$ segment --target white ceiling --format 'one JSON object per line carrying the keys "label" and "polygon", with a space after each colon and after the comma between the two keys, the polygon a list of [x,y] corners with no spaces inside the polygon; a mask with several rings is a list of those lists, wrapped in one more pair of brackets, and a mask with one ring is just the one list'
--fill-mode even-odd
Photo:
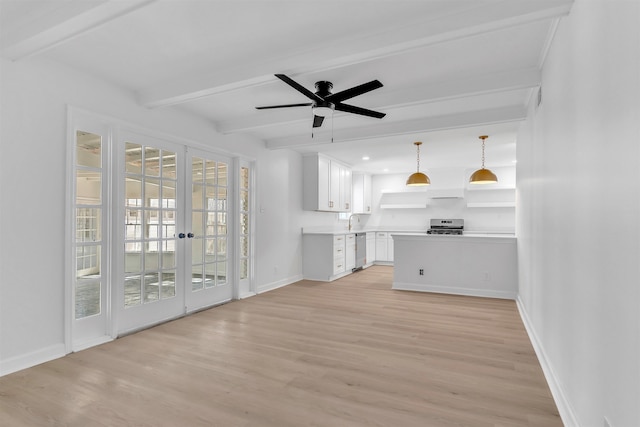
{"label": "white ceiling", "polygon": [[[39,55],[94,74],[134,92],[140,104],[150,108],[179,108],[210,120],[222,134],[246,133],[264,141],[268,148],[288,147],[303,152],[322,151],[352,165],[355,169],[375,173],[412,171],[415,167],[415,140],[423,141],[420,160],[423,168],[480,166],[480,135],[487,134],[487,167],[510,165],[514,161],[517,124],[525,117],[525,107],[540,83],[540,68],[558,20],[569,12],[573,0],[323,0],[127,0],[50,0],[46,1],[0,0],[0,54],[15,61]],[[256,111],[255,106],[309,102],[308,98],[273,76],[277,73],[285,74],[314,92],[315,81],[331,80],[334,93],[378,78],[385,86],[344,102],[387,113],[383,120],[337,112],[312,134],[312,115],[310,107]]]}

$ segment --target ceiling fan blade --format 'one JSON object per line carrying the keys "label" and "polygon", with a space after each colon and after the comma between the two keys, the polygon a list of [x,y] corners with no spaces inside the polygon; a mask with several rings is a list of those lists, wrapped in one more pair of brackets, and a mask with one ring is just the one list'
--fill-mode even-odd
{"label": "ceiling fan blade", "polygon": [[313,129],[314,128],[319,127],[322,125],[324,118],[324,116],[320,116],[314,115]]}
{"label": "ceiling fan blade", "polygon": [[283,74],[275,74],[275,76],[295,89],[309,98],[317,102],[322,102],[324,101],[321,97],[307,89],[287,76]]}
{"label": "ceiling fan blade", "polygon": [[326,97],[326,101],[329,101],[334,103],[343,101],[370,91],[374,90],[383,86],[381,82],[377,80],[374,80],[367,83],[362,84],[343,91],[332,94]]}
{"label": "ceiling fan blade", "polygon": [[266,106],[254,107],[257,109],[269,109],[282,108],[295,107],[306,106],[310,106],[313,104],[311,103],[298,103],[296,104],[277,105],[271,106]]}
{"label": "ceiling fan blade", "polygon": [[376,118],[381,119],[387,114],[363,108],[341,103],[335,103],[335,110],[362,115]]}

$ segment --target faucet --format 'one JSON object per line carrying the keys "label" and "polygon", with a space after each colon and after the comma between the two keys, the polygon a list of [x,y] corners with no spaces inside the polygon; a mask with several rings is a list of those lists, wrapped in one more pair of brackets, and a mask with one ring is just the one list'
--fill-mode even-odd
{"label": "faucet", "polygon": [[349,217],[348,230],[351,231],[352,227],[352,225],[351,220],[353,216],[356,216],[358,220],[359,223],[359,216],[355,214],[351,214]]}

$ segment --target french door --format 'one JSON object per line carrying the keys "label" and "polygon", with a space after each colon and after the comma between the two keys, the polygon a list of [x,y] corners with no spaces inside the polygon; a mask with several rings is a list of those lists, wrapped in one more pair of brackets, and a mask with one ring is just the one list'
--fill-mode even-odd
{"label": "french door", "polygon": [[234,295],[234,278],[237,274],[233,226],[237,223],[235,201],[237,179],[231,158],[190,148],[161,137],[120,129],[108,120],[80,110],[70,109],[69,122],[67,216],[68,242],[65,246],[68,308],[65,320],[67,351],[76,351],[111,340],[117,336],[231,300]]}
{"label": "french door", "polygon": [[123,250],[119,262],[118,330],[120,334],[136,330],[183,315],[188,312],[230,300],[232,295],[229,262],[228,224],[229,212],[229,159],[204,152],[196,152],[181,145],[143,135],[123,133],[121,137],[121,154],[123,161],[121,185],[122,204],[120,230]]}
{"label": "french door", "polygon": [[111,340],[111,306],[109,297],[111,293],[111,275],[108,250],[110,207],[110,164],[111,148],[109,127],[100,121],[78,114],[71,130],[71,148],[69,152],[69,163],[71,171],[69,185],[69,211],[67,228],[70,232],[70,240],[67,246],[69,297],[70,304],[68,350],[75,351]]}

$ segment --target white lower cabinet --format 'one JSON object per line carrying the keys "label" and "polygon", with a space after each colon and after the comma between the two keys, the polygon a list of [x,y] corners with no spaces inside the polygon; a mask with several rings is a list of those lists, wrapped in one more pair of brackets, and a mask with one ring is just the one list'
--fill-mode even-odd
{"label": "white lower cabinet", "polygon": [[339,236],[333,236],[333,256],[334,260],[333,269],[333,275],[337,275],[341,273],[345,272],[346,268],[345,266],[346,262],[345,245],[345,238],[344,234]]}
{"label": "white lower cabinet", "polygon": [[366,253],[365,266],[369,266],[373,264],[376,259],[376,232],[366,232]]}
{"label": "white lower cabinet", "polygon": [[346,234],[345,237],[345,271],[351,271],[355,268],[356,260],[356,241],[355,234]]}
{"label": "white lower cabinet", "polygon": [[355,238],[354,240],[353,255],[348,255],[347,248],[347,235],[319,234],[303,234],[303,277],[308,280],[331,281],[350,273],[353,267],[349,268],[347,263],[352,262],[355,266]]}
{"label": "white lower cabinet", "polygon": [[394,252],[393,241],[391,233],[385,232],[375,232],[375,252],[376,256],[375,260],[378,262],[389,263],[393,263]]}

